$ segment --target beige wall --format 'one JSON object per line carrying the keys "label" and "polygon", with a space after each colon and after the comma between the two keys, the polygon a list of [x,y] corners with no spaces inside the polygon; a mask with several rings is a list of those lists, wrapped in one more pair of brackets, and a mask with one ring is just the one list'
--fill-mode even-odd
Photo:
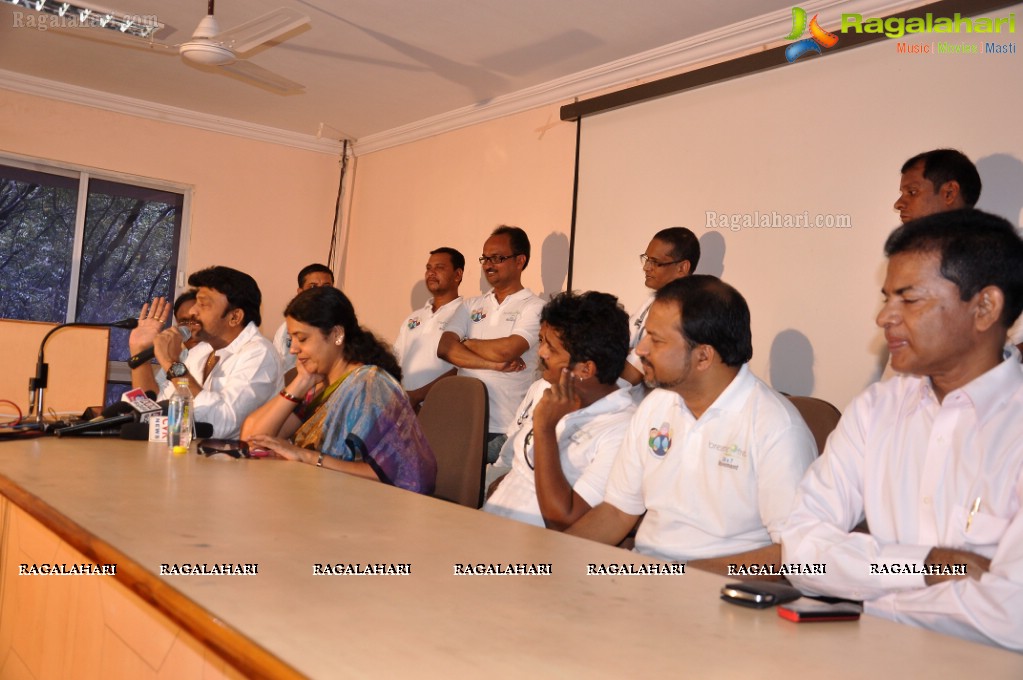
{"label": "beige wall", "polygon": [[478,261],[486,235],[502,222],[522,227],[531,236],[532,258],[524,276],[524,284],[539,294],[564,289],[571,218],[575,124],[559,122],[559,106],[548,106],[356,158],[348,246],[345,258],[343,287],[352,299],[362,323],[389,341],[395,340],[400,323],[413,308],[424,304],[428,296],[421,279],[429,250],[441,246],[455,247],[466,256],[467,266],[461,292],[466,296],[480,294],[480,269]]}
{"label": "beige wall", "polygon": [[281,310],[294,293],[297,270],[312,261],[327,262],[339,173],[339,158],[330,154],[303,150],[11,92],[3,90],[0,101],[0,151],[36,158],[42,161],[56,161],[192,186],[191,229],[186,268],[188,272],[217,263],[244,270],[256,278],[263,293],[263,332],[270,335],[282,319]]}

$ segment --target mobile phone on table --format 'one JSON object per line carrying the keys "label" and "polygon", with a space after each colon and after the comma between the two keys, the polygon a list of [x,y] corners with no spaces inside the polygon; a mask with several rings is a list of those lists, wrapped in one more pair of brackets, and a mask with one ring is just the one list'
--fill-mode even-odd
{"label": "mobile phone on table", "polygon": [[806,598],[801,599],[781,605],[778,610],[779,616],[788,620],[799,623],[808,622],[854,621],[859,619],[862,611],[862,605],[851,602],[828,603]]}
{"label": "mobile phone on table", "polygon": [[800,591],[793,586],[776,582],[754,581],[727,584],[721,588],[721,599],[732,604],[761,609],[792,601],[801,597]]}

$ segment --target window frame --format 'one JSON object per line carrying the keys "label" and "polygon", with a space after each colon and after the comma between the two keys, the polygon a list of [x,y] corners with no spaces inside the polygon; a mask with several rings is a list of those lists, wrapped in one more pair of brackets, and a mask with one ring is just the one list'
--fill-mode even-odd
{"label": "window frame", "polygon": [[[78,180],[78,197],[76,209],[70,278],[71,282],[64,322],[72,322],[77,312],[80,273],[90,179],[104,180],[137,186],[182,195],[182,212],[180,226],[176,279],[174,283],[173,299],[187,288],[187,256],[190,239],[191,200],[194,186],[121,172],[106,170],[60,161],[36,158],[0,151],[0,164]],[[109,361],[108,366],[108,382],[116,383],[131,382],[131,373],[125,361]]]}

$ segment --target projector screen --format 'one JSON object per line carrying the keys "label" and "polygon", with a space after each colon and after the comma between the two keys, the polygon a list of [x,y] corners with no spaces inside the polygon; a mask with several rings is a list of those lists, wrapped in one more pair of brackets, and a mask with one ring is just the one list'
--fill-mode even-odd
{"label": "projector screen", "polygon": [[[703,253],[696,271],[720,276],[744,294],[751,308],[754,351],[751,368],[779,391],[823,398],[842,408],[880,374],[887,359],[883,335],[874,323],[885,273],[884,240],[900,220],[892,207],[898,193],[901,163],[918,152],[941,147],[959,148],[977,164],[984,186],[978,207],[1002,215],[1019,227],[1023,193],[1023,139],[1019,123],[1023,105],[1023,63],[1019,54],[985,54],[983,35],[962,35],[955,38],[981,46],[979,54],[899,53],[897,40],[887,40],[823,57],[811,57],[765,72],[591,116],[582,119],[572,289],[614,292],[632,313],[648,294],[638,258],[655,232],[669,226],[687,226],[699,237]],[[935,36],[923,35],[902,42],[926,44]],[[1019,5],[991,15],[1023,14]]]}

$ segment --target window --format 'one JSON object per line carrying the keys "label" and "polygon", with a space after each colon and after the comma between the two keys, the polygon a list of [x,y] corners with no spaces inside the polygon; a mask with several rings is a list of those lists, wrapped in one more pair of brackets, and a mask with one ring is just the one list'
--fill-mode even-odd
{"label": "window", "polygon": [[[76,171],[5,160],[0,166],[0,314],[2,318],[56,322],[111,322],[136,315],[143,303],[158,295],[173,299],[182,259],[186,192],[181,189]],[[112,363],[106,401],[117,400],[131,376],[122,362],[128,360],[127,331],[111,328],[109,358]]]}

